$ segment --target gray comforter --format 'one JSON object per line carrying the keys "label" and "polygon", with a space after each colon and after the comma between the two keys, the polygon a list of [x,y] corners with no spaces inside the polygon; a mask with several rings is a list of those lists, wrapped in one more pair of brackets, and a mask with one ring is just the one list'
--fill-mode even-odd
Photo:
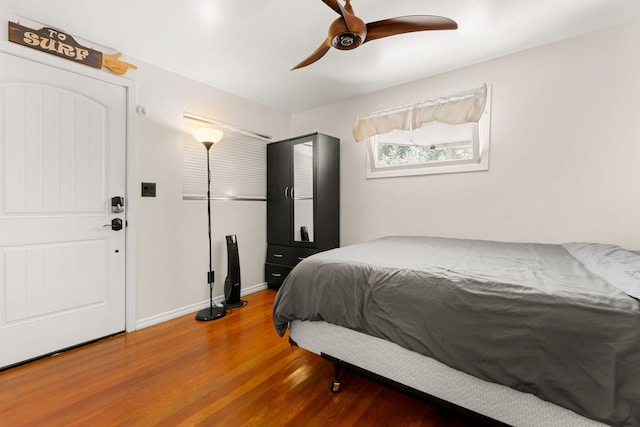
{"label": "gray comforter", "polygon": [[[531,393],[593,419],[618,426],[640,426],[640,302],[592,272],[572,254],[591,246],[565,247],[557,245],[504,243],[485,241],[416,237],[389,237],[316,254],[301,263],[287,277],[276,298],[272,317],[277,331],[282,336],[291,320],[322,320],[391,341],[477,377]],[[640,280],[639,256],[624,251],[625,266],[622,275]],[[608,252],[621,254],[622,248],[613,247]],[[608,246],[600,251],[607,255]],[[607,260],[599,263],[610,267]]]}

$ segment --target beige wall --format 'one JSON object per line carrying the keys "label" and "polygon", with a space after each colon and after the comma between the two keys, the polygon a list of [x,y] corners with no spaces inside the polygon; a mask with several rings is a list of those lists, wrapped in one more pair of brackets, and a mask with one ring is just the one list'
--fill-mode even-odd
{"label": "beige wall", "polygon": [[[640,55],[636,52],[640,41],[640,24],[628,25],[509,56],[442,75],[290,116],[130,58],[140,68],[126,75],[136,83],[137,103],[146,109],[146,115],[136,115],[137,139],[137,182],[157,182],[157,198],[143,198],[134,193],[137,205],[137,319],[151,318],[205,301],[208,297],[206,278],[207,267],[206,202],[181,200],[182,175],[181,120],[185,110],[272,136],[276,139],[318,131],[342,138],[341,213],[342,246],[388,234],[412,234],[522,241],[553,242],[580,240],[618,243],[632,249],[640,249],[640,119]],[[365,180],[365,144],[352,142],[351,127],[355,114],[452,93],[486,83],[493,86],[492,133],[490,171],[483,172]],[[238,234],[243,287],[262,283],[266,241],[266,202],[214,202],[213,209],[215,296],[221,295],[226,269],[225,234]]]}
{"label": "beige wall", "polygon": [[[341,138],[341,245],[347,245],[384,235],[409,234],[531,242],[595,241],[615,243],[633,249],[640,249],[640,84],[640,21],[631,24],[511,55],[456,71],[293,115],[292,134],[301,134],[316,130]],[[365,180],[365,143],[354,143],[351,130],[355,115],[457,92],[479,86],[486,82],[493,87],[490,171]]]}
{"label": "beige wall", "polygon": [[[208,268],[208,254],[206,201],[182,201],[182,114],[186,111],[281,139],[289,136],[290,116],[153,66],[138,61],[138,70],[130,74],[136,82],[139,105],[145,107],[146,115],[137,115],[138,135],[138,182],[157,182],[157,198],[138,198],[138,291],[137,318],[141,319],[200,302],[208,298],[206,275]],[[237,234],[243,288],[264,282],[264,262],[266,254],[266,202],[250,201],[212,201],[213,266],[216,273],[214,295],[222,295],[227,262],[225,235]]]}
{"label": "beige wall", "polygon": [[[135,223],[131,223],[136,239],[135,285],[136,291],[135,320],[145,326],[180,314],[208,301],[209,295],[207,280],[208,252],[206,201],[182,201],[182,120],[184,112],[189,112],[271,136],[276,140],[290,137],[290,115],[274,110],[212,87],[194,81],[130,57],[122,59],[139,66],[121,77],[104,70],[98,70],[71,62],[8,42],[6,33],[0,36],[0,50],[18,55],[117,84],[128,85],[134,82],[135,103],[146,110],[146,114],[132,114],[136,132],[135,141],[129,141],[136,146],[135,155],[126,160],[135,162],[136,177],[127,176],[127,180],[133,180],[135,191],[128,195],[128,215],[135,213]],[[213,264],[216,275],[215,296],[222,296],[227,262],[225,235],[237,234],[243,288],[264,284],[264,262],[266,255],[266,201],[213,201],[212,206]],[[140,194],[140,182],[155,182],[157,186],[157,198],[142,198]],[[2,21],[17,20],[14,16],[0,11]]]}

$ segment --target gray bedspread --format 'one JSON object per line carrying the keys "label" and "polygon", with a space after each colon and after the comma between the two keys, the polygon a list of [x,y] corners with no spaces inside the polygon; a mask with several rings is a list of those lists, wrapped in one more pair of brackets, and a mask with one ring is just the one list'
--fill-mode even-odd
{"label": "gray bedspread", "polygon": [[640,426],[640,303],[588,269],[561,245],[507,243],[486,241],[419,237],[388,237],[366,243],[349,246],[317,254],[300,263],[287,277],[276,298],[272,317],[277,331],[282,336],[291,320],[322,320],[391,341],[477,377],[531,393],[590,418],[617,426]]}

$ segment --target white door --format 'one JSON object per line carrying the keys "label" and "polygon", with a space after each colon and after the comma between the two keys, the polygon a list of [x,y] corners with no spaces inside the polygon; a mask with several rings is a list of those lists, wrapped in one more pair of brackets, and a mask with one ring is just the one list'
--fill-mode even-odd
{"label": "white door", "polygon": [[[126,89],[109,83],[0,52],[0,367],[12,364],[125,330],[125,213],[112,213],[111,196],[125,196],[126,102]],[[116,218],[122,219],[123,227],[119,232],[104,226]]]}

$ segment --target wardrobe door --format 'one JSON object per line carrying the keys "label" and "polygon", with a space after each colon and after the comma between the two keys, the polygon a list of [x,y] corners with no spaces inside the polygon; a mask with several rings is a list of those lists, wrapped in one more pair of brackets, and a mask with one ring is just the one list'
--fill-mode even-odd
{"label": "wardrobe door", "polygon": [[291,144],[287,141],[284,142],[267,144],[267,240],[269,244],[282,245],[290,245],[292,238],[292,204],[291,193],[292,189],[291,178]]}
{"label": "wardrobe door", "polygon": [[315,236],[316,247],[321,251],[339,247],[340,239],[340,143],[339,139],[318,133],[317,146],[314,159],[315,175],[316,179],[314,183],[315,190],[314,195],[315,225],[316,229]]}

